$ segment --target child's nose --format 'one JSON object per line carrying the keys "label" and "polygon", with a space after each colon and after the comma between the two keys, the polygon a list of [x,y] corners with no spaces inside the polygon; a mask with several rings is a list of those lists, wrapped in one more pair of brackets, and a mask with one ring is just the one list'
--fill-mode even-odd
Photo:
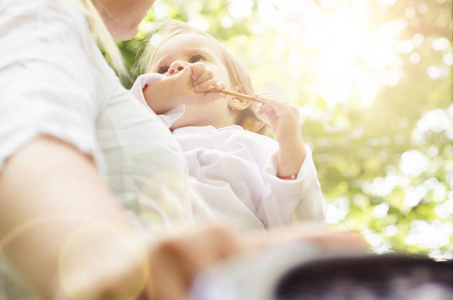
{"label": "child's nose", "polygon": [[183,70],[184,70],[185,66],[186,65],[182,62],[176,61],[170,65],[170,70],[169,68],[168,74],[171,75],[176,74]]}

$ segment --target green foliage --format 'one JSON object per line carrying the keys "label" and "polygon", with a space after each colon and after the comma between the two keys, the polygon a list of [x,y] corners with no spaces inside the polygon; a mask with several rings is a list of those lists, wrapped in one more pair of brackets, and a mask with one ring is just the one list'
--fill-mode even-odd
{"label": "green foliage", "polygon": [[[196,1],[168,0],[164,3],[157,3],[145,22],[152,27],[157,11],[166,11],[165,16],[199,25],[228,46],[249,68],[258,90],[273,90],[283,94],[300,105],[303,118],[302,132],[307,143],[312,147],[324,195],[329,205],[328,219],[332,227],[360,231],[369,241],[372,249],[377,252],[400,251],[446,257],[453,256],[453,147],[452,44],[451,37],[453,26],[451,18],[452,0],[421,1],[380,1],[376,0],[348,1],[330,1],[330,6],[321,1],[304,0],[294,1],[294,11],[285,9],[285,1],[254,0],[252,5],[241,10],[248,12],[238,16],[234,4],[249,2],[238,0],[210,0]],[[119,43],[130,69],[134,65],[141,43],[146,41],[147,32],[143,29],[134,40]],[[313,18],[325,17],[326,23],[331,16],[339,16],[338,21],[326,31],[312,32],[320,27],[310,25]],[[395,34],[394,44],[379,48]],[[341,11],[351,12],[351,18],[341,18]],[[358,22],[342,31],[340,27],[348,25],[351,20]],[[262,12],[272,12],[274,20]],[[132,68],[133,77],[139,74]],[[326,39],[333,31],[338,32]],[[355,34],[362,39],[353,38]]]}

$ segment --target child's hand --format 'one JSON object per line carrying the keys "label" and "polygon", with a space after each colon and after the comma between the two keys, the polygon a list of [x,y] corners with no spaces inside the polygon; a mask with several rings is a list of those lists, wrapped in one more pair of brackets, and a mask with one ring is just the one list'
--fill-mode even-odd
{"label": "child's hand", "polygon": [[225,87],[224,83],[216,80],[212,71],[207,69],[205,64],[201,63],[202,62],[198,62],[191,65],[192,71],[192,80],[194,87],[195,92],[202,93],[209,93],[210,91],[209,86],[215,86],[215,88],[222,91]]}
{"label": "child's hand", "polygon": [[217,89],[221,90],[225,88],[224,84],[215,79],[212,71],[208,70],[206,65],[201,62],[191,63],[174,61],[165,73],[160,73],[165,75],[165,78],[161,79],[146,87],[143,92],[144,97],[146,102],[153,111],[157,114],[164,113],[182,104],[195,105],[202,105],[221,97],[227,97],[219,93],[213,93],[209,90],[209,86],[214,85]]}
{"label": "child's hand", "polygon": [[223,89],[225,85],[221,82],[219,82],[214,78],[214,74],[208,69],[207,69],[205,64],[201,62],[197,62],[181,66],[183,69],[173,73],[168,72],[167,76],[171,77],[172,81],[172,90],[174,91],[173,96],[178,99],[179,103],[193,105],[201,105],[205,104],[209,101],[211,101],[218,97],[224,97],[222,95],[211,93],[209,86],[215,86],[219,89]]}
{"label": "child's hand", "polygon": [[256,111],[257,114],[265,116],[268,121],[277,141],[280,143],[285,143],[299,139],[299,135],[301,137],[300,125],[299,106],[282,96],[275,93],[265,92],[257,93],[253,96],[261,103]]}
{"label": "child's hand", "polygon": [[262,103],[255,112],[259,115],[262,115],[266,117],[279,145],[278,168],[277,172],[278,176],[284,177],[297,174],[305,158],[306,153],[303,138],[300,127],[300,123],[299,106],[282,96],[275,93],[265,92],[254,94],[255,99]]}

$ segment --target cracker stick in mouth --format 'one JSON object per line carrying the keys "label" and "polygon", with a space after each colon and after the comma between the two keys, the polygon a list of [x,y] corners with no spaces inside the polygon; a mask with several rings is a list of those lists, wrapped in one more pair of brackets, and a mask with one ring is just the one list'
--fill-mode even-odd
{"label": "cracker stick in mouth", "polygon": [[233,96],[247,100],[252,101],[260,102],[252,96],[240,93],[235,92],[228,90],[219,90],[214,87],[215,86],[210,86],[209,89],[213,92],[223,93],[224,94]]}

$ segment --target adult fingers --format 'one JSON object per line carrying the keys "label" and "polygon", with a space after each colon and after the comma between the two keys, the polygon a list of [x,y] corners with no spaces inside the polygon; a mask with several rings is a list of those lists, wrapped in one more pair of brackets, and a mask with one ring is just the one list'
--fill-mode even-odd
{"label": "adult fingers", "polygon": [[342,251],[344,250],[348,251],[367,252],[367,245],[363,237],[357,233],[346,231],[337,231],[327,229],[324,224],[315,222],[305,222],[302,223],[283,228],[277,228],[264,233],[256,233],[248,237],[248,239],[253,247],[260,248],[273,247],[288,243],[308,242],[326,248],[335,248]]}
{"label": "adult fingers", "polygon": [[240,239],[234,232],[223,226],[219,225],[211,225],[187,232],[181,232],[177,235],[167,237],[157,242],[152,249],[151,253],[150,262],[154,299],[165,300],[172,300],[185,299],[189,290],[191,282],[196,275],[201,271],[226,258],[239,253],[243,252],[243,245]]}
{"label": "adult fingers", "polygon": [[[82,300],[119,299],[132,299],[141,293],[148,279],[147,267],[148,263],[147,246],[142,240],[128,233],[123,233],[100,224],[99,225],[82,228],[69,238],[63,249],[59,263],[59,268],[61,287],[56,299],[78,299]],[[100,232],[104,238],[99,241]]]}
{"label": "adult fingers", "polygon": [[327,230],[323,224],[313,223],[305,223],[297,225],[267,232],[259,231],[250,231],[239,236],[236,232],[230,230],[226,227],[219,225],[211,225],[187,232],[181,232],[177,235],[169,236],[156,242],[152,248],[150,258],[150,264],[152,288],[151,298],[161,300],[177,300],[186,298],[192,281],[199,272],[210,267],[219,262],[236,255],[243,255],[262,251],[287,244],[302,243],[311,243],[327,249],[362,253],[366,252],[366,246],[362,238],[348,232],[344,232]]}

